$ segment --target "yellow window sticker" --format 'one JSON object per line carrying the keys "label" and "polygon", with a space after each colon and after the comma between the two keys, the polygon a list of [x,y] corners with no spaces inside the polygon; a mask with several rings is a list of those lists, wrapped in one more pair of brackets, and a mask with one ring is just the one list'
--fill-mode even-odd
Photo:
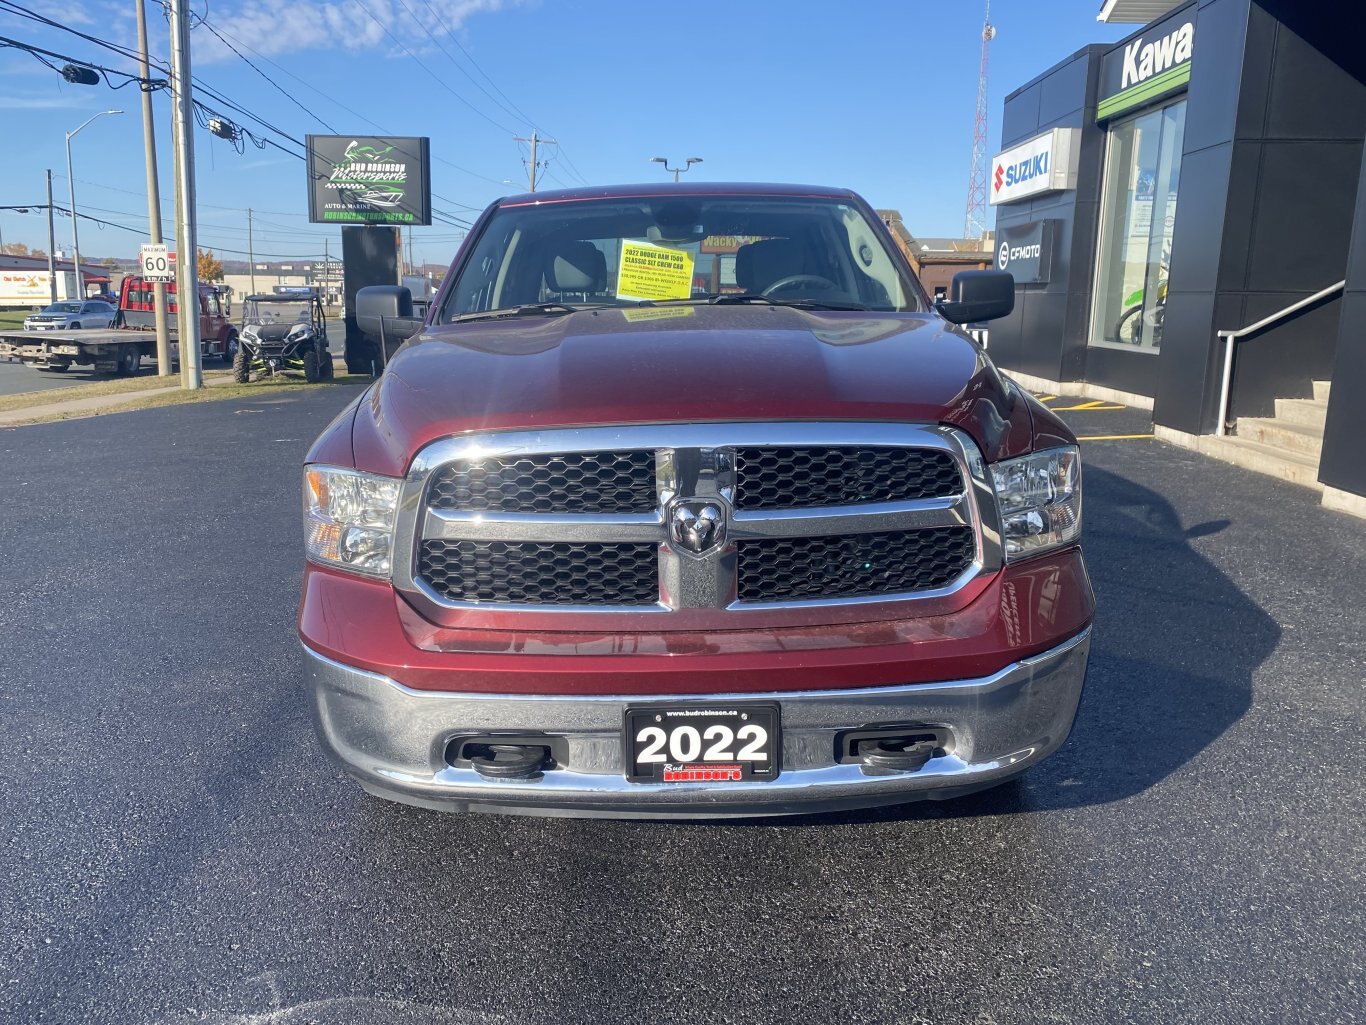
{"label": "yellow window sticker", "polygon": [[694,255],[684,250],[677,250],[640,242],[622,241],[616,295],[617,299],[640,300],[681,299],[690,297],[694,262]]}

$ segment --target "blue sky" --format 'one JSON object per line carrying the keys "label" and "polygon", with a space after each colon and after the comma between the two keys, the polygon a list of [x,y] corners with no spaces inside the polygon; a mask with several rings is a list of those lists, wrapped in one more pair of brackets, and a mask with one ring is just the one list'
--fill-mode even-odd
{"label": "blue sky", "polygon": [[[196,78],[294,137],[315,133],[355,133],[430,136],[436,209],[466,221],[496,196],[523,190],[526,147],[512,140],[537,126],[562,144],[541,152],[551,160],[542,187],[652,180],[664,173],[649,157],[703,157],[688,179],[808,182],[853,187],[877,206],[899,208],[912,232],[929,237],[962,233],[984,6],[978,2],[902,0],[693,0],[689,4],[613,0],[192,0],[190,5],[283,89],[274,87],[200,25],[191,33]],[[0,119],[11,142],[0,170],[0,205],[43,201],[43,168],[53,169],[58,204],[66,205],[64,134],[99,109],[123,108],[125,115],[98,118],[73,141],[78,210],[146,230],[140,104],[135,90],[72,86],[20,50],[1,48]],[[257,210],[256,253],[306,259],[340,247],[340,229],[307,223],[304,164],[277,148],[236,150],[199,129],[195,139],[202,243],[232,256],[246,249],[246,206]],[[1007,93],[1085,43],[1118,40],[1126,30],[1094,21],[1099,0],[997,0],[993,3],[988,140],[997,148],[1002,99]],[[132,46],[136,39],[130,0],[13,0],[22,6],[112,42]],[[0,8],[0,35],[116,68],[134,69],[130,62],[94,44]],[[139,235],[82,223],[82,255],[135,256]],[[418,259],[443,264],[454,254],[459,229],[440,225],[413,230]],[[0,210],[2,239],[46,248],[45,218]],[[163,201],[170,210],[169,99],[155,93]],[[148,0],[153,55],[167,55],[167,28],[157,2]]]}

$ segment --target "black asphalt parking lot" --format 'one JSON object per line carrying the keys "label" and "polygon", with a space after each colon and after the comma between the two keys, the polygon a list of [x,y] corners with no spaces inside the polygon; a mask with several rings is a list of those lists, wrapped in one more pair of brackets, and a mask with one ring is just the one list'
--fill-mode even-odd
{"label": "black asphalt parking lot", "polygon": [[[112,379],[108,374],[97,374],[84,368],[62,373],[40,371],[21,363],[0,359],[0,396],[52,390]],[[154,363],[151,367],[143,365],[138,376],[155,378],[157,372]]]}
{"label": "black asphalt parking lot", "polygon": [[[477,1023],[853,1022],[982,1025],[1047,1022],[1351,1023],[1366,1020],[1366,823],[1363,679],[1366,675],[1366,523],[1321,509],[1313,493],[1141,437],[1086,441],[1086,552],[1100,602],[1086,693],[1072,739],[1021,781],[970,799],[843,816],[716,826],[442,815],[369,799],[319,757],[300,684],[293,622],[301,564],[298,469],[307,445],[338,407],[338,388],[246,403],[214,402],[0,431],[0,751],[0,1021],[140,1025],[466,1025]],[[1145,434],[1144,413],[1093,408],[1060,412],[1085,437]]]}

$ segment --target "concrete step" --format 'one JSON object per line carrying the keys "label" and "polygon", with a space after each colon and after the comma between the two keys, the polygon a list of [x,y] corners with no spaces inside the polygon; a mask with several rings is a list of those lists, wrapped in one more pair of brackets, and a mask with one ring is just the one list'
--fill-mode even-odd
{"label": "concrete step", "polygon": [[1313,397],[1315,400],[1327,402],[1330,396],[1331,381],[1313,381]]}
{"label": "concrete step", "polygon": [[1255,442],[1318,461],[1322,453],[1323,433],[1321,429],[1274,419],[1250,418],[1238,418],[1236,438]]}
{"label": "concrete step", "polygon": [[1275,403],[1276,411],[1276,419],[1286,422],[1316,428],[1322,433],[1326,422],[1327,402],[1323,400],[1311,399],[1277,399]]}
{"label": "concrete step", "polygon": [[1318,458],[1288,452],[1259,442],[1237,437],[1204,436],[1200,440],[1200,451],[1233,464],[1320,491],[1322,487],[1318,480]]}

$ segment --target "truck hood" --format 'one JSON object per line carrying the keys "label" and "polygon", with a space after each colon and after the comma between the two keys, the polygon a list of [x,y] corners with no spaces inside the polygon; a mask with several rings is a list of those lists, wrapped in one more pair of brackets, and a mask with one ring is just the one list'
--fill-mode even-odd
{"label": "truck hood", "polygon": [[970,434],[990,461],[1029,450],[1032,424],[1028,407],[975,343],[932,314],[876,314],[808,311],[770,306],[688,306],[591,310],[560,316],[499,319],[429,327],[399,351],[358,409],[351,436],[356,467],[371,472],[402,476],[416,452],[433,440],[465,432],[655,422],[830,420],[943,422]]}

